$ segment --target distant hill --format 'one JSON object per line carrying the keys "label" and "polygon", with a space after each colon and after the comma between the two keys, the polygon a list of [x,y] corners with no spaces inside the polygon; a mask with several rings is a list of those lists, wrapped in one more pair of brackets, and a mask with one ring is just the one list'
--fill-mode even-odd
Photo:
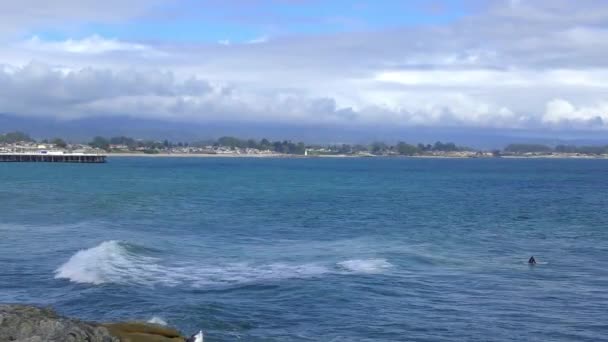
{"label": "distant hill", "polygon": [[608,136],[603,132],[526,131],[454,127],[452,128],[428,127],[398,128],[385,126],[363,127],[322,126],[316,125],[231,123],[221,122],[199,123],[144,119],[126,116],[116,117],[95,117],[70,120],[60,120],[52,118],[28,117],[4,114],[0,114],[0,132],[22,131],[37,139],[62,137],[73,142],[86,142],[96,135],[107,136],[129,136],[142,139],[167,139],[175,141],[197,141],[207,139],[216,139],[222,136],[235,136],[245,138],[266,138],[280,140],[284,139],[312,143],[326,144],[349,143],[369,143],[375,141],[394,143],[398,141],[419,142],[432,144],[437,141],[452,141],[460,145],[483,149],[501,149],[510,144],[524,143],[529,144],[542,144],[552,146],[561,144],[576,145],[608,145]]}

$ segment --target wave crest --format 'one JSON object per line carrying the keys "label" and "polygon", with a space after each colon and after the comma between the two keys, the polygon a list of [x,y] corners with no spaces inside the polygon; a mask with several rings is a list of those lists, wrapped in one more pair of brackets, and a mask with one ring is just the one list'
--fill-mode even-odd
{"label": "wave crest", "polygon": [[142,280],[141,278],[154,278],[158,273],[164,271],[156,263],[158,259],[142,255],[137,253],[137,247],[124,242],[112,240],[106,241],[92,248],[78,251],[65,263],[55,271],[55,278],[60,279],[66,279],[78,283],[88,283],[97,285],[118,280],[121,282],[138,282]]}
{"label": "wave crest", "polygon": [[301,279],[318,277],[330,273],[366,273],[380,273],[393,265],[383,259],[349,260],[334,264],[306,263],[302,264],[282,263],[259,264],[243,263],[232,263],[217,265],[206,265],[182,264],[173,266],[161,264],[161,259],[149,255],[150,249],[119,241],[104,241],[95,247],[79,251],[55,271],[55,279],[66,279],[73,282],[98,285],[108,283],[135,285],[153,285],[174,286],[184,285],[195,287],[233,285],[289,279]]}
{"label": "wave crest", "polygon": [[384,259],[356,259],[354,260],[349,260],[337,263],[339,266],[349,271],[361,273],[381,273],[385,270],[393,266],[393,265]]}

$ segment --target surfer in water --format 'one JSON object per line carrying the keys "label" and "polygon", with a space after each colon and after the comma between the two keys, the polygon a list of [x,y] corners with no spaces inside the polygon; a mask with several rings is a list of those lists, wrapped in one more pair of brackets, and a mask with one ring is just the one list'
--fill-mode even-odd
{"label": "surfer in water", "polygon": [[536,264],[536,260],[535,260],[534,256],[531,256],[529,260],[528,259],[528,264],[530,265],[534,265]]}

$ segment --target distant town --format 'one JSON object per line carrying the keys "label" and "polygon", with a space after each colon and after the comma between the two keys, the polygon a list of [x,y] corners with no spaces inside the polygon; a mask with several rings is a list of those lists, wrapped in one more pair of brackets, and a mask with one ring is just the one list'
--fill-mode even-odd
{"label": "distant town", "polygon": [[17,153],[30,154],[34,153],[65,154],[97,154],[123,156],[240,156],[263,156],[355,157],[396,156],[465,158],[531,157],[554,158],[608,158],[608,146],[586,146],[564,145],[550,146],[539,144],[511,144],[500,150],[480,150],[457,145],[451,142],[444,143],[439,141],[432,144],[411,144],[404,142],[389,144],[382,142],[374,142],[370,144],[340,144],[318,145],[286,140],[280,141],[271,141],[267,139],[242,139],[234,137],[222,137],[218,139],[193,142],[177,142],[166,140],[154,140],[138,139],[122,136],[106,138],[98,136],[85,143],[75,143],[59,138],[37,140],[22,132],[9,132],[0,135],[0,154]]}

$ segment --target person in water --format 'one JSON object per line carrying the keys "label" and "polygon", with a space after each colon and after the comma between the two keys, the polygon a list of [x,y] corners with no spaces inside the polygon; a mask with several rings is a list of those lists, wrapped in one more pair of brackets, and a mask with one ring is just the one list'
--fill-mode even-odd
{"label": "person in water", "polygon": [[535,259],[532,255],[528,261],[528,264],[533,265],[537,264],[536,263],[536,260]]}

